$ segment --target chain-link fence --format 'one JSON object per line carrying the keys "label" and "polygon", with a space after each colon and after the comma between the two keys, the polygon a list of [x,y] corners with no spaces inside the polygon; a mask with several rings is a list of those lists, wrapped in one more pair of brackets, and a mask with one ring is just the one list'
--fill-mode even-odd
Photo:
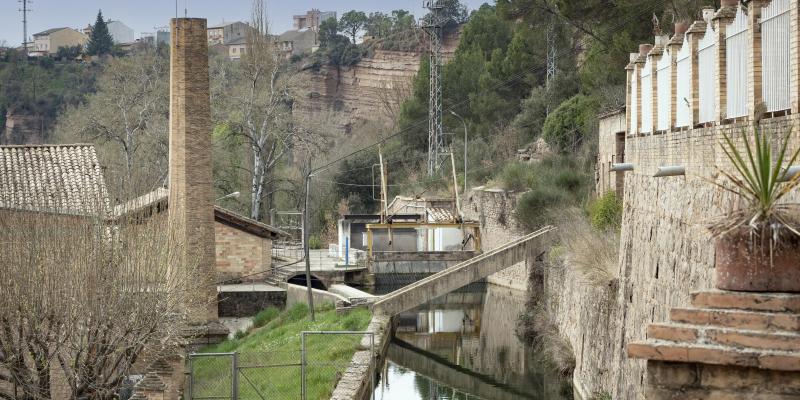
{"label": "chain-link fence", "polygon": [[[190,353],[186,398],[192,400],[228,399],[233,400],[294,399],[310,400],[328,399],[336,385],[349,367],[369,370],[370,387],[374,387],[373,377],[375,369],[374,360],[374,334],[369,332],[335,331],[312,331],[301,333],[299,350],[286,349],[276,350],[249,350],[227,353]],[[353,355],[358,350],[369,350],[371,355],[366,365],[357,362]]]}

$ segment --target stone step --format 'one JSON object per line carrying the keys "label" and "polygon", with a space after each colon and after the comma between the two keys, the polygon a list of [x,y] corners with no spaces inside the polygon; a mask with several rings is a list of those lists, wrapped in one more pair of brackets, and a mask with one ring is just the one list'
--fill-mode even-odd
{"label": "stone step", "polygon": [[768,332],[694,325],[666,323],[662,324],[652,324],[648,326],[646,338],[650,339],[688,343],[703,343],[721,345],[739,348],[791,351],[800,349],[800,333],[794,332]]}
{"label": "stone step", "polygon": [[800,294],[780,293],[740,292],[713,290],[691,293],[692,305],[699,308],[730,309],[735,309],[757,311],[782,312],[800,313]]}
{"label": "stone step", "polygon": [[769,350],[796,351],[800,350],[800,334],[789,332],[764,332],[714,328],[705,331],[705,337],[709,342],[732,347],[764,349]]}
{"label": "stone step", "polygon": [[770,331],[787,331],[791,332],[800,331],[800,314],[796,314],[716,309],[673,308],[670,312],[670,319],[674,322],[695,325],[702,325],[747,330]]}
{"label": "stone step", "polygon": [[800,352],[794,351],[780,351],[745,348],[735,348],[726,346],[692,343],[682,343],[659,340],[649,340],[645,342],[632,342],[627,347],[629,357],[643,359],[676,362],[711,364],[722,365],[730,365],[788,371],[800,371]]}

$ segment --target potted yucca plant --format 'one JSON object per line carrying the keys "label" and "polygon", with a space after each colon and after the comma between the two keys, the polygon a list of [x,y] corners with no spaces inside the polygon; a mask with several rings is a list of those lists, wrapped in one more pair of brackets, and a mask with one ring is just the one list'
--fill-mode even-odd
{"label": "potted yucca plant", "polygon": [[715,181],[713,183],[723,189],[734,193],[741,198],[743,204],[737,209],[721,216],[711,224],[710,229],[716,240],[715,270],[717,289],[749,291],[800,292],[800,219],[798,215],[798,204],[787,204],[783,198],[800,185],[800,173],[788,180],[786,174],[797,159],[800,149],[787,154],[790,132],[785,135],[775,134],[770,138],[757,124],[752,130],[751,136],[746,129],[741,131],[742,150],[737,149],[732,137],[723,132],[721,147],[735,169],[736,174],[719,171],[732,186]]}

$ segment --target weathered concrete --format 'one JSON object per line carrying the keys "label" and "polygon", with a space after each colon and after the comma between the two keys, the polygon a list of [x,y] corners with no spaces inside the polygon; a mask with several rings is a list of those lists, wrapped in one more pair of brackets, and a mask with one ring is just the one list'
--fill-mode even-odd
{"label": "weathered concrete", "polygon": [[509,243],[494,250],[459,264],[384,296],[374,304],[374,312],[389,315],[395,315],[400,312],[413,308],[468,284],[485,278],[490,275],[515,264],[522,262],[532,263],[538,255],[544,251],[543,240],[548,233],[556,228],[546,227]]}
{"label": "weathered concrete", "polygon": [[384,362],[384,358],[389,344],[392,332],[391,327],[391,318],[384,315],[374,315],[365,332],[372,332],[374,341],[373,346],[374,354],[370,354],[370,339],[368,335],[364,336],[360,344],[361,349],[354,354],[348,367],[337,384],[331,396],[331,400],[365,400],[369,398],[373,390],[371,378],[375,376]]}
{"label": "weathered concrete", "polygon": [[[468,192],[463,201],[462,211],[466,219],[480,221],[482,247],[484,251],[489,251],[527,233],[525,229],[520,226],[515,216],[516,205],[523,192],[516,192],[499,189],[488,188],[481,186],[472,189]],[[524,263],[518,263],[487,277],[487,282],[523,291],[527,290],[527,283],[529,272]]]}
{"label": "weathered concrete", "polygon": [[334,284],[329,287],[328,291],[335,294],[342,296],[352,301],[354,299],[372,298],[376,298],[377,296],[360,290],[350,286],[342,284]]}
{"label": "weathered concrete", "polygon": [[[290,307],[298,303],[308,304],[308,298],[307,287],[293,284],[286,283],[286,308]],[[312,294],[315,307],[327,302],[335,304],[340,303],[349,304],[349,299],[343,296],[323,290],[315,289],[312,288]]]}

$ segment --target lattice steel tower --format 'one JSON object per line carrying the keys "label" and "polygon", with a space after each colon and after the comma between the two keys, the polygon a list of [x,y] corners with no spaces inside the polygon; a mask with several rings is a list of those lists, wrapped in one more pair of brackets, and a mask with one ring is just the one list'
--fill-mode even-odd
{"label": "lattice steel tower", "polygon": [[442,124],[442,90],[441,77],[442,55],[442,33],[443,23],[441,13],[444,6],[440,0],[433,0],[424,2],[424,7],[429,10],[431,18],[423,23],[423,28],[430,38],[430,66],[429,119],[428,130],[429,138],[428,171],[429,175],[435,175],[440,167],[440,157],[445,151]]}
{"label": "lattice steel tower", "polygon": [[27,14],[32,11],[28,6],[33,1],[27,0],[18,0],[19,3],[21,3],[21,9],[19,9],[23,16],[23,40],[22,44],[23,48],[23,53],[27,56],[28,52],[28,48],[27,25]]}

